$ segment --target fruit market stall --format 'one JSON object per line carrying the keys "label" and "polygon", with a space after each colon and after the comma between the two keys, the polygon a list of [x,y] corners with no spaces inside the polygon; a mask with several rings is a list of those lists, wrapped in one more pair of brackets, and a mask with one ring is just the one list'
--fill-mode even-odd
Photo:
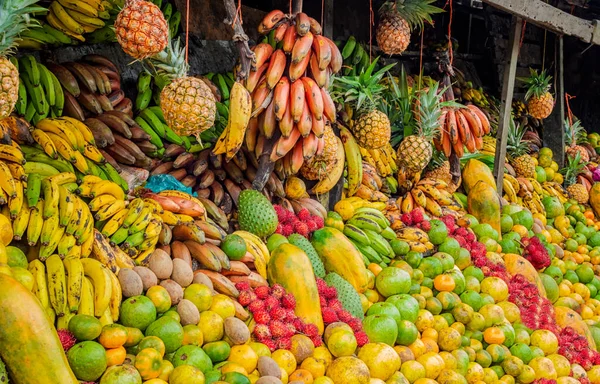
{"label": "fruit market stall", "polygon": [[[190,384],[408,384],[557,384],[600,383],[600,208],[599,134],[586,130],[578,108],[570,106],[563,80],[562,54],[545,54],[522,79],[516,64],[524,23],[515,22],[506,60],[505,88],[494,87],[482,66],[488,57],[475,40],[469,54],[458,50],[466,31],[453,20],[455,7],[467,16],[471,9],[458,1],[415,0],[370,2],[348,12],[345,28],[367,24],[353,36],[337,32],[333,1],[269,4],[228,0],[213,9],[215,1],[119,0],[6,0],[0,7],[0,383]],[[511,1],[510,11],[552,30],[596,42],[593,22],[553,24],[528,5]],[[208,27],[221,17],[227,39],[202,40],[190,31]],[[565,140],[557,152],[545,145],[550,134]],[[198,11],[215,18],[195,25]],[[494,7],[510,2],[488,0]]]}

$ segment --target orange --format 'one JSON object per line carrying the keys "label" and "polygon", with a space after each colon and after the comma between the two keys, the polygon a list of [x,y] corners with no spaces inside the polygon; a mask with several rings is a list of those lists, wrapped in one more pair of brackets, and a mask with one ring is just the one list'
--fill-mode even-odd
{"label": "orange", "polygon": [[202,332],[198,326],[194,324],[188,324],[183,327],[184,332],[183,345],[192,345],[203,346],[203,336]]}
{"label": "orange", "polygon": [[164,381],[168,381],[170,376],[174,369],[174,368],[173,364],[169,361],[164,359],[161,363],[160,373],[158,378],[164,380]]}
{"label": "orange", "polygon": [[118,365],[122,364],[124,361],[126,357],[126,352],[125,348],[122,346],[115,348],[106,350],[107,366]]}
{"label": "orange", "polygon": [[397,345],[393,348],[400,357],[402,363],[409,361],[415,360],[415,357],[412,351],[407,346]]}
{"label": "orange", "polygon": [[140,351],[136,356],[134,365],[140,374],[143,380],[147,380],[158,377],[161,372],[162,357],[156,349],[152,348],[147,348]]}
{"label": "orange", "polygon": [[453,291],[456,285],[454,280],[451,275],[446,274],[442,274],[437,276],[436,276],[434,280],[434,286],[436,290],[449,292]]}
{"label": "orange", "polygon": [[127,330],[124,326],[117,324],[110,324],[104,326],[100,335],[98,338],[98,342],[107,349],[116,348],[123,346],[128,339],[128,335]]}
{"label": "orange", "polygon": [[288,380],[291,381],[298,381],[307,384],[312,384],[314,379],[312,375],[308,370],[302,369],[298,369],[295,371],[290,375],[289,376]]}
{"label": "orange", "polygon": [[163,341],[159,337],[155,336],[147,336],[141,340],[138,346],[139,350],[141,350],[147,348],[153,348],[159,352],[162,358],[163,356],[164,358],[165,350],[165,345]]}
{"label": "orange", "polygon": [[484,332],[483,336],[486,343],[491,344],[500,344],[504,343],[505,337],[504,332],[498,327],[488,327]]}
{"label": "orange", "polygon": [[444,351],[450,352],[457,349],[461,347],[462,337],[460,332],[453,328],[449,327],[441,330],[440,329],[438,343],[441,349]]}
{"label": "orange", "polygon": [[171,306],[171,299],[167,289],[160,285],[156,285],[151,287],[147,290],[146,295],[154,304],[158,313],[162,313],[167,311]]}
{"label": "orange", "polygon": [[286,371],[288,375],[292,373],[296,370],[297,364],[294,356],[291,352],[287,350],[279,349],[271,354],[271,358],[277,363],[279,367]]}
{"label": "orange", "polygon": [[130,327],[126,327],[127,335],[127,340],[124,345],[125,347],[129,347],[137,345],[143,338],[144,334],[137,328]]}
{"label": "orange", "polygon": [[438,340],[438,332],[436,329],[432,328],[428,328],[421,333],[421,338],[424,339],[426,338],[429,339],[433,340],[437,342]]}
{"label": "orange", "polygon": [[364,293],[367,298],[371,303],[375,303],[379,301],[381,297],[376,290],[371,289],[367,289]]}
{"label": "orange", "polygon": [[421,339],[417,339],[417,340],[407,347],[413,352],[414,357],[417,358],[424,354],[426,351],[426,347],[424,343]]}
{"label": "orange", "polygon": [[445,366],[445,362],[441,356],[436,353],[430,352],[420,356],[416,361],[420,363],[425,367],[426,373],[426,377],[430,379],[435,380],[444,368]]}
{"label": "orange", "polygon": [[369,270],[376,276],[380,273],[383,268],[379,265],[375,263],[370,263],[368,267]]}
{"label": "orange", "polygon": [[302,369],[307,371],[311,373],[313,378],[317,379],[316,378],[324,376],[326,368],[325,361],[318,359],[314,357],[308,357],[302,362],[301,367]]}
{"label": "orange", "polygon": [[423,338],[422,340],[424,344],[426,349],[426,353],[433,352],[435,353],[439,352],[439,348],[438,343],[434,340],[426,338]]}
{"label": "orange", "polygon": [[235,316],[236,311],[235,306],[231,298],[225,295],[221,294],[217,294],[212,297],[212,304],[210,310],[218,314],[224,319],[228,317]]}
{"label": "orange", "polygon": [[228,361],[237,363],[244,367],[248,373],[252,372],[256,369],[258,358],[258,356],[254,350],[250,346],[246,345],[236,345],[231,348],[231,351],[229,356]]}
{"label": "orange", "polygon": [[248,375],[247,371],[243,366],[238,363],[232,362],[226,362],[220,369],[222,374],[230,373],[232,372],[236,372],[244,375]]}

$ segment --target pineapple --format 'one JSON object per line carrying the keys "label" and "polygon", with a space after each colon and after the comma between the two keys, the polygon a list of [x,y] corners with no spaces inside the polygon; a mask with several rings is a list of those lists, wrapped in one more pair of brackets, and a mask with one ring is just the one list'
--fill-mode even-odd
{"label": "pineapple", "polygon": [[166,48],[169,38],[169,29],[168,24],[160,8],[156,5],[148,1],[142,0],[127,0],[124,7],[119,13],[114,23],[115,32],[118,42],[126,53],[135,58],[141,60],[152,56],[160,52]]}
{"label": "pineapple", "polygon": [[43,8],[31,6],[38,0],[4,0],[0,2],[0,119],[8,117],[12,111],[18,99],[19,77],[18,69],[7,57],[12,51],[19,41],[19,34],[31,27],[40,26],[35,19],[29,17],[28,13],[46,10]]}
{"label": "pineapple", "polygon": [[358,144],[365,149],[378,149],[383,147],[390,141],[391,133],[390,121],[386,114],[377,109],[377,105],[381,98],[381,93],[385,88],[380,82],[384,75],[394,64],[387,66],[372,74],[378,59],[377,57],[360,75],[356,76],[337,77],[335,80],[335,97],[344,101],[346,105],[351,107],[355,119],[351,127]]}
{"label": "pineapple", "polygon": [[380,9],[380,18],[376,33],[377,44],[383,52],[389,55],[403,53],[407,48],[410,42],[411,32],[415,27],[423,28],[424,21],[432,23],[431,15],[435,13],[439,13],[443,10],[430,4],[436,0],[406,0],[402,1],[386,1]]}
{"label": "pineapple", "polygon": [[439,122],[442,109],[442,93],[438,92],[439,84],[436,82],[431,82],[428,88],[419,91],[416,95],[415,111],[414,112],[416,123],[416,132],[412,135],[405,137],[398,149],[398,158],[400,165],[409,171],[416,174],[424,170],[431,159],[433,154],[433,148],[431,142],[439,133],[440,126]]}
{"label": "pineapple", "polygon": [[155,79],[157,84],[164,85],[160,95],[160,105],[167,123],[179,136],[197,135],[213,127],[216,111],[216,104],[214,95],[208,85],[201,78],[187,76],[188,66],[184,58],[185,50],[178,41],[173,44],[169,41],[166,49],[151,58],[148,62],[154,69],[156,73]]}
{"label": "pineapple", "polygon": [[584,185],[577,183],[577,178],[579,174],[588,163],[582,161],[579,152],[573,157],[567,157],[567,166],[560,171],[564,176],[564,184],[570,197],[581,204],[586,204],[589,200],[589,193]]}
{"label": "pineapple", "polygon": [[332,171],[337,161],[336,154],[338,142],[331,126],[328,123],[325,128],[324,135],[325,145],[322,153],[314,156],[303,164],[300,170],[301,174],[308,180],[322,180]]}
{"label": "pineapple", "polygon": [[575,157],[576,154],[579,154],[582,161],[585,162],[589,162],[589,155],[586,149],[578,144],[588,141],[585,130],[581,124],[580,120],[576,120],[573,124],[570,124],[569,119],[565,119],[565,143],[567,144],[566,153],[567,157]]}
{"label": "pineapple", "polygon": [[441,151],[434,150],[432,159],[428,167],[429,170],[423,175],[423,178],[443,181],[448,185],[447,190],[452,193],[456,191],[460,185],[460,179],[457,185],[453,183],[452,178],[450,166],[449,162]]}
{"label": "pineapple", "polygon": [[524,82],[527,88],[527,92],[525,98],[528,103],[528,111],[531,116],[538,119],[546,119],[551,113],[554,106],[554,100],[549,91],[552,77],[548,75],[543,70],[539,75],[536,70],[530,69],[530,76],[527,78],[520,78],[520,80]]}
{"label": "pineapple", "polygon": [[529,154],[529,143],[522,140],[526,130],[526,127],[522,127],[516,123],[512,118],[510,121],[507,139],[507,153],[510,165],[514,168],[515,172],[518,177],[535,178],[536,174],[535,169],[535,163],[533,159]]}

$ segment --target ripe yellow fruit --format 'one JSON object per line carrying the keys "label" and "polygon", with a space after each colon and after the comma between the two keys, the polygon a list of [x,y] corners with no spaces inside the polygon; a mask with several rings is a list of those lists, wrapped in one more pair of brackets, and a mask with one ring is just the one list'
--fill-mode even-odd
{"label": "ripe yellow fruit", "polygon": [[556,353],[558,349],[558,340],[556,336],[551,331],[545,330],[535,330],[531,335],[531,346],[539,347],[543,351],[545,355],[548,355]]}
{"label": "ripe yellow fruit", "polygon": [[400,358],[392,347],[384,343],[369,343],[361,347],[357,357],[365,363],[368,367],[372,378],[387,380],[400,368],[401,362]]}

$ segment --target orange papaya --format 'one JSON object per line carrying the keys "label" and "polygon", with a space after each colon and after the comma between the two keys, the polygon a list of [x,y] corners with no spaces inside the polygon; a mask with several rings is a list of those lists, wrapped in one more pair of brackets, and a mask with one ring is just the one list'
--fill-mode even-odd
{"label": "orange papaya", "polygon": [[295,314],[305,322],[316,325],[320,334],[325,330],[321,313],[320,300],[312,265],[309,258],[304,251],[295,245],[283,243],[272,252],[268,265],[268,280],[271,285],[277,283],[281,285],[296,298],[296,303]]}
{"label": "orange papaya", "polygon": [[55,329],[49,321],[45,311],[41,306],[37,298],[26,288],[13,278],[4,274],[0,274],[0,338],[0,356],[5,363],[13,382],[20,384],[56,383],[67,384],[79,384],[71,369]]}
{"label": "orange papaya", "polygon": [[368,287],[369,277],[361,254],[345,235],[340,231],[331,227],[324,227],[314,232],[310,241],[322,260],[327,272],[334,272],[341,276],[351,284],[360,293],[365,292]]}
{"label": "orange papaya", "polygon": [[489,224],[501,235],[501,209],[500,198],[495,188],[491,187],[487,182],[480,180],[470,189],[467,199],[467,208],[468,212],[477,218],[480,223],[485,223]]}
{"label": "orange papaya", "polygon": [[492,173],[490,169],[487,165],[480,161],[476,159],[470,159],[466,163],[462,173],[462,184],[465,191],[468,194],[471,189],[476,185],[478,181],[483,181],[495,190],[496,190],[496,183]]}
{"label": "orange papaya", "polygon": [[596,350],[596,345],[594,339],[590,330],[588,326],[581,316],[577,312],[572,309],[562,306],[558,306],[554,308],[555,312],[555,318],[558,326],[562,328],[569,327],[573,328],[579,335],[583,336],[587,339],[589,347],[593,350]]}
{"label": "orange papaya", "polygon": [[530,282],[536,285],[541,296],[547,299],[545,288],[541,279],[535,268],[529,261],[521,256],[516,254],[512,254],[508,253],[503,256],[505,266],[508,272],[513,276],[517,274],[521,274]]}

